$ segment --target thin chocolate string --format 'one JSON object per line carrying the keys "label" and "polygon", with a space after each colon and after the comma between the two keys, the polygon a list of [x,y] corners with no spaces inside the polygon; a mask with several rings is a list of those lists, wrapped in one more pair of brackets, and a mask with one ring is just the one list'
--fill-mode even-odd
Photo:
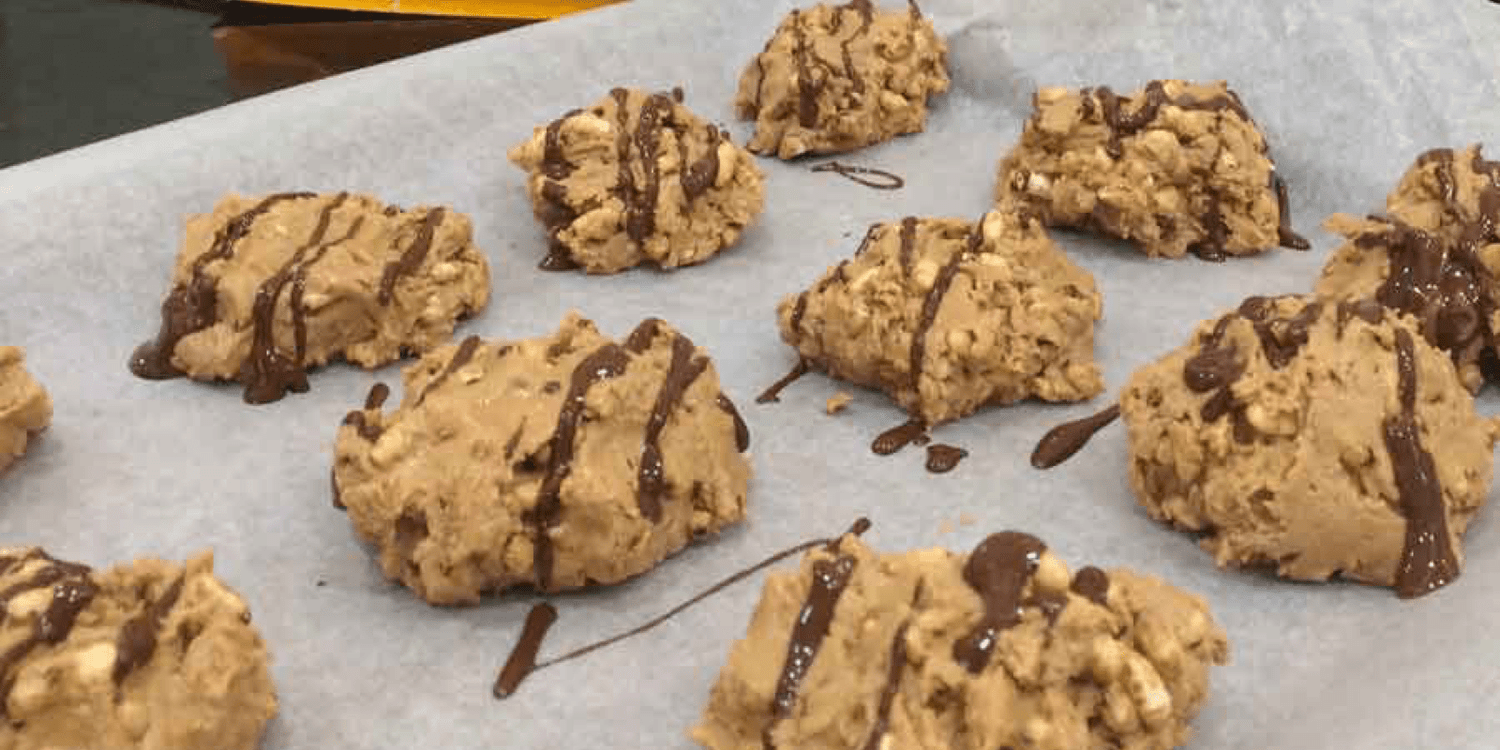
{"label": "thin chocolate string", "polygon": [[[904,187],[904,180],[899,176],[881,169],[843,164],[837,161],[831,161],[811,167],[811,171],[819,173],[826,172],[832,172],[852,181],[870,188],[880,190],[895,190]],[[871,180],[858,175],[871,175],[879,179]]]}

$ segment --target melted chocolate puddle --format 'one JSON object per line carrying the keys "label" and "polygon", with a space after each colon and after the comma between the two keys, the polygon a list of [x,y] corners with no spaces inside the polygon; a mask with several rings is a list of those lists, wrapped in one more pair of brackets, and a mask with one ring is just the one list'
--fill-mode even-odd
{"label": "melted chocolate puddle", "polygon": [[758,404],[775,403],[780,401],[780,395],[782,391],[811,370],[810,361],[801,358],[789,373],[774,383],[754,399]]}
{"label": "melted chocolate puddle", "polygon": [[[493,691],[496,698],[506,698],[514,694],[523,680],[532,673],[573,660],[654,629],[689,608],[762,570],[793,556],[820,546],[835,548],[838,539],[816,539],[787,548],[725,578],[668,611],[634,628],[541,662],[536,662],[536,655],[545,636],[556,618],[556,610],[549,604],[543,603],[534,606],[526,619],[522,633],[498,678]],[[868,519],[860,518],[852,525],[847,534],[861,535],[871,527]]]}
{"label": "melted chocolate puddle", "polygon": [[927,456],[925,467],[930,473],[946,473],[957,467],[960,462],[969,455],[967,450],[957,447],[944,444],[934,444],[927,447]]}
{"label": "melted chocolate puddle", "polygon": [[[811,167],[811,171],[817,173],[831,172],[858,184],[877,190],[895,190],[904,187],[905,183],[903,178],[888,171],[876,168],[843,164],[837,161],[833,161]],[[863,175],[868,175],[876,179],[871,179]]]}
{"label": "melted chocolate puddle", "polygon": [[1115,421],[1120,416],[1120,406],[1116,403],[1093,415],[1058,425],[1047,432],[1038,443],[1030,458],[1031,465],[1038,469],[1049,469],[1062,463],[1080,451],[1096,433]]}
{"label": "melted chocolate puddle", "polygon": [[926,434],[927,425],[919,419],[911,419],[877,436],[871,446],[871,451],[879,455],[891,455],[911,444],[924,444],[929,440]]}
{"label": "melted chocolate puddle", "polygon": [[984,603],[984,616],[972,631],[954,644],[952,657],[972,674],[979,674],[989,662],[1000,632],[1021,622],[1022,592],[1035,572],[1046,547],[1039,539],[1028,534],[1006,531],[989,536],[976,547],[963,569],[964,580],[979,594]]}

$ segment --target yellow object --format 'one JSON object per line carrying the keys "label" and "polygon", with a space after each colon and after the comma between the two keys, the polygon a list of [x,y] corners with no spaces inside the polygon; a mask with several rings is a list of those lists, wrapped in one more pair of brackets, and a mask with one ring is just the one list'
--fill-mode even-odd
{"label": "yellow object", "polygon": [[619,0],[259,0],[265,2],[282,5],[409,14],[526,19],[548,19],[612,4]]}

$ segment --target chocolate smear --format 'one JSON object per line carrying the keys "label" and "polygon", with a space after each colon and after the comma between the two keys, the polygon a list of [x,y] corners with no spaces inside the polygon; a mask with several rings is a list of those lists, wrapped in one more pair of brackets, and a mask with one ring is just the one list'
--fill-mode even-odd
{"label": "chocolate smear", "polygon": [[1408,331],[1398,327],[1395,338],[1400,412],[1386,418],[1383,429],[1385,444],[1390,457],[1401,508],[1407,522],[1403,552],[1396,573],[1397,594],[1403,598],[1414,598],[1443,587],[1459,576],[1459,565],[1450,540],[1442,487],[1432,455],[1423,446],[1415,412],[1417,393],[1417,371],[1413,339]]}
{"label": "chocolate smear", "polygon": [[1046,549],[1045,544],[1035,537],[1021,532],[1007,531],[989,536],[975,548],[963,569],[964,580],[979,594],[984,604],[984,615],[973,631],[956,642],[953,648],[954,659],[972,674],[979,674],[988,664],[1001,632],[1021,622],[1021,599],[1025,587],[1035,572]]}

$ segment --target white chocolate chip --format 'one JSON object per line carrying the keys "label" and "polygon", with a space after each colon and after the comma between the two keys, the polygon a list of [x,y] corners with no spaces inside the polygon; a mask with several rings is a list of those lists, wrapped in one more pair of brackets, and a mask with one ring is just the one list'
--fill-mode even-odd
{"label": "white chocolate chip", "polygon": [[1155,670],[1143,656],[1134,652],[1125,652],[1125,683],[1141,719],[1148,727],[1155,728],[1159,727],[1171,717],[1172,699]]}
{"label": "white chocolate chip", "polygon": [[435,265],[432,270],[432,276],[436,281],[443,282],[447,282],[456,279],[459,275],[460,270],[457,264],[450,262],[440,262]]}
{"label": "white chocolate chip", "polygon": [[396,429],[391,429],[384,432],[370,449],[370,459],[378,467],[386,467],[402,456],[408,448],[408,442],[402,430]]}

